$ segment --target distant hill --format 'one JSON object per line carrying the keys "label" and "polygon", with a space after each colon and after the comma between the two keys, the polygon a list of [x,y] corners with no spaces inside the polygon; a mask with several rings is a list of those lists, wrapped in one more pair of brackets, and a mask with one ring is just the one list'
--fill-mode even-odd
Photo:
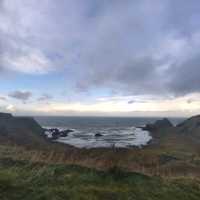
{"label": "distant hill", "polygon": [[152,132],[158,132],[171,128],[175,127],[173,125],[169,120],[170,119],[164,118],[156,121],[154,122],[156,123],[150,124],[146,124],[146,126],[141,128],[144,130],[146,130]]}
{"label": "distant hill", "polygon": [[193,135],[191,136],[198,137],[200,140],[200,115],[196,115],[198,116],[194,116],[177,125],[178,132],[184,134]]}
{"label": "distant hill", "polygon": [[6,113],[0,113],[0,141],[6,143],[12,143],[20,145],[31,146],[35,146],[39,147],[44,145],[48,143],[48,142],[45,138],[43,129],[33,118],[29,117],[15,117],[10,114]]}
{"label": "distant hill", "polygon": [[150,148],[150,146],[154,146],[156,148],[164,148],[168,150],[171,149],[175,150],[187,151],[200,152],[200,115],[198,115],[187,119],[181,123],[175,126],[167,119],[166,118],[159,120],[155,121],[155,123],[149,124],[148,124],[142,129],[149,131],[151,134],[153,138],[149,144],[150,145],[145,148]]}
{"label": "distant hill", "polygon": [[200,138],[200,115],[198,115],[187,119],[181,123],[175,126],[166,118],[160,120],[154,121],[156,122],[152,124],[148,124],[142,129],[150,131],[152,134],[156,134],[161,136],[165,133],[172,134],[188,135]]}

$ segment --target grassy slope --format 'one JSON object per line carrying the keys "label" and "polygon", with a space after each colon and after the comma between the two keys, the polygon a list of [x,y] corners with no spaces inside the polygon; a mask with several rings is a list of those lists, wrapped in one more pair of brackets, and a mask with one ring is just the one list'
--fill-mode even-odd
{"label": "grassy slope", "polygon": [[[159,143],[148,146],[142,149],[93,149],[89,150],[83,149],[77,149],[62,145],[49,143],[42,145],[42,148],[38,148],[38,145],[25,146],[12,143],[0,143],[0,200],[37,200],[86,199],[88,200],[93,199],[110,199],[161,200],[174,200],[178,199],[187,200],[200,199],[200,147],[199,142],[188,136],[180,136],[176,134],[171,134],[170,131],[164,134],[159,138]],[[125,171],[116,170],[115,166]],[[103,172],[97,170],[104,170],[108,170]],[[85,167],[76,167],[78,165]],[[90,167],[94,169],[84,168]]]}
{"label": "grassy slope", "polygon": [[[98,199],[103,200],[107,199],[112,200],[120,199],[125,200],[161,200],[199,200],[200,196],[200,178],[194,176],[195,169],[191,167],[195,166],[198,172],[200,164],[197,159],[191,160],[191,156],[195,151],[190,151],[182,152],[180,146],[171,150],[165,141],[165,145],[161,147],[152,147],[143,149],[127,150],[99,150],[81,150],[69,153],[63,157],[62,153],[54,152],[54,155],[48,151],[28,150],[18,146],[0,145],[0,200],[58,200],[71,199],[94,200]],[[144,175],[147,169],[152,170],[156,170],[157,157],[162,156],[173,156],[181,160],[170,161],[171,157],[163,157],[161,164],[169,170],[173,165],[174,174],[169,178],[157,176],[148,176]],[[89,168],[72,165],[73,164],[78,164],[85,166],[93,167],[99,164],[97,160],[101,161],[101,170],[107,163],[107,170],[101,171]],[[137,171],[141,173],[138,173],[122,171],[113,166],[128,167],[133,171]],[[175,177],[183,166],[185,170],[191,169],[193,173],[192,175],[181,173]],[[138,168],[135,166],[136,162],[140,167]],[[178,169],[174,168],[175,162]],[[72,160],[69,159],[71,156]],[[185,166],[187,164],[190,166]]]}
{"label": "grassy slope", "polygon": [[190,142],[189,139],[169,137],[163,137],[159,144],[155,146],[149,146],[142,149],[89,149],[91,150],[70,148],[51,144],[48,149],[44,149],[38,150],[37,146],[32,149],[28,149],[21,146],[5,145],[0,145],[0,158],[11,158],[15,160],[29,160],[33,162],[42,162],[50,164],[60,163],[61,164],[72,164],[99,169],[101,170],[108,169],[114,166],[122,168],[129,171],[137,172],[149,175],[172,176],[170,177],[179,176],[200,177],[200,157],[199,148],[200,146]]}
{"label": "grassy slope", "polygon": [[2,159],[0,162],[0,199],[3,200],[56,200],[72,199],[76,200],[80,199],[84,200],[107,199],[112,200],[116,199],[150,200],[174,200],[178,199],[187,200],[198,200],[200,196],[200,183],[198,180],[181,178],[168,180],[157,177],[150,177],[135,173],[127,173],[114,169],[107,172],[102,172],[86,168],[73,166],[57,165],[35,164],[23,161],[13,161],[10,159]]}

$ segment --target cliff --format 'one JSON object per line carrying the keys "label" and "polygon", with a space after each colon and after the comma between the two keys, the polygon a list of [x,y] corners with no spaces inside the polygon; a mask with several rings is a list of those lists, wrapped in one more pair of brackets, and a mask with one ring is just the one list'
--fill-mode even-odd
{"label": "cliff", "polygon": [[179,134],[185,135],[189,136],[198,140],[200,140],[200,115],[196,115],[198,116],[194,116],[188,119],[177,125],[177,127],[176,127]]}
{"label": "cliff", "polygon": [[0,141],[4,143],[12,143],[20,145],[31,146],[41,146],[47,143],[47,142],[44,136],[44,131],[43,129],[33,118],[29,117],[15,117],[10,114],[6,113],[0,113]]}

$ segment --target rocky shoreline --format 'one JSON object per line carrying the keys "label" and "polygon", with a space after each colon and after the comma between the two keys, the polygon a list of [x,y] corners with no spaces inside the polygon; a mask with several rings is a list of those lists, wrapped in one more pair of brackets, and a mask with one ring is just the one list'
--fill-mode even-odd
{"label": "rocky shoreline", "polygon": [[[68,138],[69,134],[73,134],[75,130],[71,129],[60,130],[57,128],[43,129],[32,117],[15,117],[10,114],[6,113],[0,113],[0,139],[3,141],[11,141],[18,144],[28,145],[37,144],[41,145],[47,142],[54,142],[61,138]],[[148,131],[152,139],[148,141],[147,145],[155,145],[159,144],[161,138],[165,136],[172,135],[184,136],[184,135],[194,139],[195,140],[200,140],[200,115],[190,118],[175,126],[171,123],[169,119],[165,118],[158,120],[151,124],[147,124],[141,127],[137,127],[144,131]],[[93,139],[100,139],[105,136],[100,132],[93,133]]]}
{"label": "rocky shoreline", "polygon": [[55,140],[56,140],[61,137],[67,137],[69,133],[73,132],[75,131],[71,129],[61,130],[57,129],[59,128],[51,128],[49,129],[44,129],[44,133],[48,139]]}

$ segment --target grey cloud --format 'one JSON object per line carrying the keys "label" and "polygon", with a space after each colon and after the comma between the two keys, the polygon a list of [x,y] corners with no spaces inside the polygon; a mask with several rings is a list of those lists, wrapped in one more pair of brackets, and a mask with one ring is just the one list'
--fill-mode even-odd
{"label": "grey cloud", "polygon": [[177,0],[175,1],[168,1],[168,8],[170,12],[168,13],[168,17],[167,21],[168,27],[172,27],[173,29],[177,29],[183,34],[189,35],[193,32],[191,31],[199,31],[199,27],[200,23],[199,19],[200,15],[199,11],[200,7],[200,3],[195,0],[187,1],[183,2],[182,0]]}
{"label": "grey cloud", "polygon": [[184,95],[190,93],[196,92],[200,92],[200,77],[199,79],[200,71],[200,55],[197,55],[197,56],[190,58],[180,65],[178,64],[169,69],[170,77],[171,78],[169,84],[169,86],[170,90],[175,92],[175,94],[180,95]]}
{"label": "grey cloud", "polygon": [[50,95],[48,94],[43,94],[42,96],[38,98],[38,101],[48,101],[54,98]]}
{"label": "grey cloud", "polygon": [[4,101],[8,99],[5,97],[0,96],[0,100],[3,100]]}
{"label": "grey cloud", "polygon": [[[151,5],[146,0],[135,4],[135,15],[130,13],[134,10],[134,3],[127,3],[126,14],[122,9],[116,14],[114,10],[112,15],[104,16],[108,20],[104,21],[107,26],[108,30],[102,29],[105,31],[101,40],[96,42],[94,47],[90,50],[86,49],[86,63],[82,62],[86,66],[85,71],[85,77],[78,84],[79,87],[84,89],[96,86],[110,87],[114,87],[122,91],[134,94],[143,93],[171,93],[177,95],[177,93],[183,94],[192,92],[196,90],[200,91],[198,75],[199,71],[198,67],[192,66],[189,63],[185,65],[191,58],[191,62],[195,62],[194,57],[190,58],[182,47],[176,47],[176,42],[183,41],[195,51],[198,52],[200,45],[194,45],[193,38],[194,33],[199,34],[200,31],[197,18],[200,19],[198,11],[200,4],[195,1],[190,2],[191,6],[183,5],[184,9],[172,1],[166,1],[167,3],[156,2]],[[180,67],[174,65],[177,65],[177,60],[181,62]],[[155,57],[159,54],[164,54],[159,58]],[[167,45],[172,45],[169,51]],[[165,70],[165,65],[169,65],[167,70]],[[117,19],[117,23],[111,23]],[[183,74],[185,78],[181,79]],[[193,21],[197,21],[196,25]],[[190,75],[186,75],[191,71]]]}
{"label": "grey cloud", "polygon": [[128,100],[128,104],[134,104],[136,102],[134,100],[130,100],[129,102]]}
{"label": "grey cloud", "polygon": [[146,103],[148,101],[140,100],[131,100],[127,102],[129,103],[128,104],[141,103]]}
{"label": "grey cloud", "polygon": [[32,95],[32,93],[28,91],[16,91],[9,93],[9,95],[7,96],[14,98],[18,100],[20,100],[24,102],[28,100],[29,100]]}
{"label": "grey cloud", "polygon": [[189,104],[193,103],[195,101],[192,99],[188,99],[187,102]]}
{"label": "grey cloud", "polygon": [[[198,53],[200,46],[200,37],[197,36],[194,43],[194,35],[200,34],[200,2],[195,0],[187,1],[178,0],[154,1],[143,0],[107,1],[87,0],[83,2],[82,0],[62,0],[58,2],[51,0],[46,1],[32,0],[27,3],[21,0],[17,0],[17,3],[7,0],[4,13],[0,15],[4,17],[3,26],[0,26],[0,54],[1,64],[5,69],[12,68],[12,63],[5,62],[6,58],[16,58],[29,57],[33,51],[41,59],[44,58],[50,59],[52,66],[56,66],[56,70],[62,69],[66,75],[67,80],[73,78],[72,83],[76,82],[76,86],[80,91],[89,90],[95,88],[105,88],[127,94],[164,94],[183,95],[193,92],[200,92],[200,84],[199,79],[200,69],[198,64],[200,60],[200,56]],[[179,46],[181,42],[186,44],[187,48]]]}

